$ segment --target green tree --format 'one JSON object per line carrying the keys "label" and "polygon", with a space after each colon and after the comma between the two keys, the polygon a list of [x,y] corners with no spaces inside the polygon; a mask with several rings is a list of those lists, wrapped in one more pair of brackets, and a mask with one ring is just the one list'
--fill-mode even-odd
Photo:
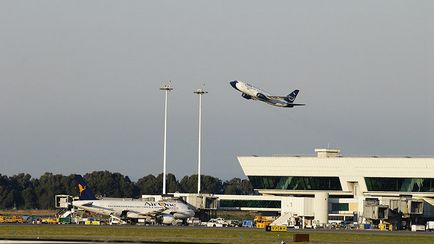
{"label": "green tree", "polygon": [[[224,192],[223,188],[223,184],[221,180],[215,177],[210,176],[206,175],[202,175],[201,178],[201,193],[221,194]],[[190,193],[196,193],[197,191],[197,174],[189,176],[184,176],[180,183],[181,189],[183,192]]]}
{"label": "green tree", "polygon": [[11,186],[9,178],[7,176],[3,175],[0,174],[0,208],[5,209],[7,209],[13,207],[14,201],[13,197],[14,196],[10,196],[11,189]]}
{"label": "green tree", "polygon": [[241,179],[240,187],[241,193],[239,194],[246,195],[254,195],[258,194],[254,189],[251,183],[248,179],[243,179],[242,181]]}
{"label": "green tree", "polygon": [[215,177],[210,176],[206,175],[203,175],[201,178],[201,193],[221,194],[223,193],[223,184],[221,180]]}
{"label": "green tree", "polygon": [[[175,175],[168,173],[166,177],[166,193],[172,193],[181,191],[181,187],[179,183],[176,179]],[[157,189],[157,194],[162,194],[163,174],[159,174],[156,179]]]}
{"label": "green tree", "polygon": [[15,207],[15,192],[12,190],[11,190],[7,192],[5,196],[2,200],[2,208],[9,209],[13,209],[11,208]]}
{"label": "green tree", "polygon": [[58,194],[72,194],[71,189],[72,180],[71,180],[73,176],[65,176],[58,174],[54,175],[48,172],[43,175],[38,180],[34,180],[33,182],[35,189],[36,194],[38,197],[38,207],[42,209],[54,209],[54,196]]}
{"label": "green tree", "polygon": [[27,209],[34,209],[38,207],[38,199],[35,193],[35,191],[33,187],[31,188],[27,188],[22,191],[22,193],[21,193],[24,200],[24,204],[22,207],[22,208]]}
{"label": "green tree", "polygon": [[254,190],[249,181],[245,179],[241,180],[240,178],[234,178],[230,180],[225,182],[223,186],[224,188],[224,194],[244,195],[249,195],[254,194]]}
{"label": "green tree", "polygon": [[11,177],[10,178],[11,185],[15,192],[14,194],[15,202],[17,208],[21,208],[32,209],[37,207],[37,195],[36,197],[34,186],[31,180],[31,176],[28,174],[20,173],[22,174],[15,175]]}
{"label": "green tree", "polygon": [[[78,196],[78,190],[77,185],[74,179],[74,175],[64,176],[60,174],[55,174],[47,172],[38,179],[34,179],[28,174],[23,173],[10,177],[0,174],[0,208],[5,209],[9,209],[13,207],[31,209],[31,208],[50,209],[54,208],[54,196],[58,194],[64,194]],[[142,194],[162,194],[162,173],[156,177],[151,174],[141,178],[135,183],[130,180],[128,176],[124,176],[119,173],[112,173],[108,171],[96,171],[84,175],[89,187],[96,195],[112,197],[141,197]],[[238,178],[232,179],[223,183],[220,179],[206,175],[201,175],[201,192],[215,194],[255,194],[250,182],[246,179],[242,180]],[[169,173],[166,178],[167,180],[167,193],[178,192],[197,193],[197,175],[186,176],[179,182],[174,175]]]}
{"label": "green tree", "polygon": [[181,189],[182,192],[187,193],[196,193],[197,191],[197,173],[196,175],[186,176],[183,177],[180,183]]}
{"label": "green tree", "polygon": [[136,186],[138,190],[137,196],[159,194],[157,187],[157,180],[155,176],[150,174],[149,175],[141,178],[137,181]]}
{"label": "green tree", "polygon": [[31,175],[23,173],[9,177],[0,175],[0,207],[8,209],[13,207],[20,208],[35,208],[37,205],[37,200],[35,197],[34,189],[33,185],[31,181]]}
{"label": "green tree", "polygon": [[134,189],[134,185],[131,181],[128,176],[124,176],[119,173],[112,173],[108,171],[95,171],[84,175],[85,180],[88,182],[90,188],[94,193],[95,195],[111,197],[129,198],[133,196]]}

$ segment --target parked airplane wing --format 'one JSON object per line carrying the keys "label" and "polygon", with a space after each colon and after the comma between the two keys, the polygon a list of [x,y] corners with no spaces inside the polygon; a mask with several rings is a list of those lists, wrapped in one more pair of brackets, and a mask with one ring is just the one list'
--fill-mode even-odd
{"label": "parked airplane wing", "polygon": [[147,217],[151,216],[154,217],[162,212],[161,209],[159,212],[158,210],[145,213],[137,211],[131,210],[124,210],[119,213],[118,211],[119,218],[120,217],[121,219],[132,218],[140,218]]}

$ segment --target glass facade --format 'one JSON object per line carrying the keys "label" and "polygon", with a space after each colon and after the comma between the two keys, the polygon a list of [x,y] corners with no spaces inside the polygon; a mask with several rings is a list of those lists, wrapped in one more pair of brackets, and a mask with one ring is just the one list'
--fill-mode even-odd
{"label": "glass facade", "polygon": [[406,192],[434,192],[434,178],[395,178],[373,177],[365,177],[365,181],[367,186],[368,191],[385,191]]}
{"label": "glass facade", "polygon": [[332,203],[332,211],[335,212],[344,211],[348,211],[349,209],[349,204],[347,203]]}
{"label": "glass facade", "polygon": [[261,208],[281,208],[281,201],[275,201],[255,200],[220,200],[220,207],[223,208],[237,208],[242,207]]}
{"label": "glass facade", "polygon": [[290,176],[248,176],[249,180],[251,183],[254,189],[269,189],[292,190],[342,190],[340,182],[339,177],[312,177]]}

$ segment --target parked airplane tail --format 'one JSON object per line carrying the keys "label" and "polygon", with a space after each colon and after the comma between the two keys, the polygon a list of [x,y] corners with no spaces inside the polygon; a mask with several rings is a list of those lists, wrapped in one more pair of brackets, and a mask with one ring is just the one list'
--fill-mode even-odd
{"label": "parked airplane tail", "polygon": [[96,200],[96,198],[92,191],[88,188],[88,186],[86,182],[81,175],[75,175],[75,177],[74,178],[78,186],[79,190],[79,199],[82,200]]}
{"label": "parked airplane tail", "polygon": [[299,90],[294,90],[293,92],[288,95],[284,98],[285,100],[286,101],[292,103],[295,101],[297,94],[298,96]]}

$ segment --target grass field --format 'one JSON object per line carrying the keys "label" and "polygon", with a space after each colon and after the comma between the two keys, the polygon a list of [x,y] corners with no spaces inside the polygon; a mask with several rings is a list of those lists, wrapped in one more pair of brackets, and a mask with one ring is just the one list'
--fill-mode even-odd
{"label": "grass field", "polygon": [[207,243],[279,243],[283,240],[287,242],[292,242],[294,233],[308,233],[310,236],[310,241],[316,243],[434,243],[434,235],[423,233],[398,232],[394,233],[364,232],[328,232],[322,231],[300,232],[267,232],[262,230],[241,228],[237,229],[219,228],[195,228],[173,227],[155,227],[133,226],[90,226],[68,225],[0,225],[0,239],[9,239],[76,240],[103,241],[160,242],[184,242]]}

